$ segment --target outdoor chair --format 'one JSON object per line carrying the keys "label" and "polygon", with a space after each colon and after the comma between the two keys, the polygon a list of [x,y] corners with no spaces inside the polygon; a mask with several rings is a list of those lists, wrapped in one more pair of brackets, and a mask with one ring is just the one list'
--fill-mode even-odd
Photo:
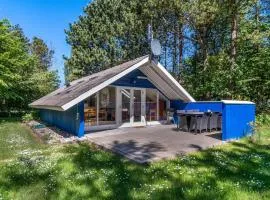
{"label": "outdoor chair", "polygon": [[207,131],[207,128],[209,116],[206,114],[205,114],[201,116],[192,117],[191,120],[190,127],[190,131],[195,131],[197,133],[199,130],[200,134],[203,130]]}
{"label": "outdoor chair", "polygon": [[213,129],[217,130],[218,126],[218,115],[220,114],[216,113],[212,113],[210,116],[208,123],[208,130],[211,132]]}
{"label": "outdoor chair", "polygon": [[178,120],[179,128],[178,126],[179,130],[188,131],[188,128],[187,117],[184,115],[180,116],[178,118],[179,122]]}
{"label": "outdoor chair", "polygon": [[172,124],[177,124],[174,117],[174,110],[172,109],[168,109],[167,112],[167,123],[169,124],[174,123]]}
{"label": "outdoor chair", "polygon": [[220,130],[222,130],[222,116],[220,113],[218,116],[217,128]]}

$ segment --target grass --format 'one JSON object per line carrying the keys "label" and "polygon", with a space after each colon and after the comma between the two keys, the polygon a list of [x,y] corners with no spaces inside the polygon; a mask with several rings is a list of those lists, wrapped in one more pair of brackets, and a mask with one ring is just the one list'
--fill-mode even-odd
{"label": "grass", "polygon": [[[39,143],[28,128],[16,121],[0,121],[1,147],[6,146],[0,150],[0,199],[126,199],[250,199],[270,199],[270,132],[269,127],[262,127],[261,143],[253,143],[247,139],[225,145],[168,161],[163,161],[144,166],[138,165],[116,155],[98,149],[85,143],[66,145],[44,145]],[[13,140],[19,143],[13,144],[13,148],[7,149],[10,145],[9,138],[13,138],[15,134],[24,140]]]}
{"label": "grass", "polygon": [[37,149],[35,150],[42,148],[42,146],[37,140],[31,132],[29,128],[24,125],[25,124],[18,123],[18,119],[14,118],[10,119],[0,119],[0,161],[2,161],[6,159],[11,159],[18,155],[19,154],[24,152],[30,149]]}

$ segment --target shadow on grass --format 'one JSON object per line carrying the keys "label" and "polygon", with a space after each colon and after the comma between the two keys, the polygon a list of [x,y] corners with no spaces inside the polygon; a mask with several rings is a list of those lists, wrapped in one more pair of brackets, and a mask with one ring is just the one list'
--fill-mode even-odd
{"label": "shadow on grass", "polygon": [[[152,169],[150,165],[141,165],[135,164],[119,156],[108,153],[97,149],[89,151],[89,145],[85,144],[80,144],[79,146],[70,148],[68,146],[66,150],[69,152],[77,152],[75,156],[72,158],[72,162],[75,164],[76,168],[81,170],[83,172],[98,172],[97,176],[93,176],[80,180],[78,184],[86,186],[91,191],[91,195],[87,196],[87,198],[94,197],[100,199],[143,199],[147,198],[147,190],[151,189],[151,184],[155,181],[153,178],[156,174],[161,177],[159,178],[166,177],[173,180],[174,178],[167,172],[163,170],[157,169],[149,173],[148,171]],[[179,197],[183,196],[182,191],[177,189],[175,192]],[[98,187],[101,177],[105,178],[104,179],[103,186]],[[187,183],[179,182],[181,186],[182,185],[186,185],[188,187]],[[153,144],[145,149],[153,149]],[[160,195],[160,197],[165,195],[165,193]]]}
{"label": "shadow on grass", "polygon": [[[189,156],[185,156],[169,161],[164,161],[147,165],[139,165],[132,163],[125,159],[116,155],[106,152],[84,143],[73,145],[68,145],[62,150],[66,156],[57,161],[55,166],[43,173],[38,170],[35,165],[19,170],[6,170],[4,174],[6,182],[0,180],[0,184],[6,189],[17,189],[28,184],[30,186],[41,181],[52,186],[48,188],[48,199],[55,199],[59,198],[66,199],[153,199],[224,199],[233,198],[232,194],[232,190],[238,190],[243,192],[247,195],[256,193],[258,198],[265,193],[269,195],[270,181],[269,169],[270,165],[270,157],[269,146],[249,143],[241,143],[237,142],[223,148],[209,149]],[[263,196],[267,199],[270,196]]]}

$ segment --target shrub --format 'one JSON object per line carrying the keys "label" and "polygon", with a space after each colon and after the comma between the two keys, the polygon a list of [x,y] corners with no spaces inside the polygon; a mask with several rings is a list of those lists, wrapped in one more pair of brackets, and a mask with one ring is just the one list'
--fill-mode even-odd
{"label": "shrub", "polygon": [[270,126],[270,115],[268,114],[261,114],[257,116],[256,119],[256,123],[261,126]]}
{"label": "shrub", "polygon": [[268,114],[261,114],[256,116],[256,121],[253,123],[251,125],[253,129],[253,133],[251,137],[251,141],[255,143],[260,143],[261,141],[261,137],[263,130],[262,130],[264,126],[270,127],[270,115]]}
{"label": "shrub", "polygon": [[28,122],[35,119],[38,119],[38,113],[34,111],[30,111],[32,112],[27,113],[22,116],[22,121],[24,122]]}

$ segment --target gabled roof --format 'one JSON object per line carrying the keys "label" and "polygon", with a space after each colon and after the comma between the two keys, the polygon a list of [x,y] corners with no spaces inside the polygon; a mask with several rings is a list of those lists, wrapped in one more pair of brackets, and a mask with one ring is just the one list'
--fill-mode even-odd
{"label": "gabled roof", "polygon": [[108,69],[85,77],[81,78],[70,83],[70,86],[65,86],[35,101],[29,105],[30,107],[37,108],[56,110],[64,111],[68,109],[82,101],[105,87],[111,84],[122,77],[136,69],[140,70],[148,77],[149,81],[153,83],[160,91],[170,99],[180,99],[189,102],[195,101],[187,92],[166,70],[160,63],[156,63],[150,60],[148,56],[144,56],[133,60]]}

